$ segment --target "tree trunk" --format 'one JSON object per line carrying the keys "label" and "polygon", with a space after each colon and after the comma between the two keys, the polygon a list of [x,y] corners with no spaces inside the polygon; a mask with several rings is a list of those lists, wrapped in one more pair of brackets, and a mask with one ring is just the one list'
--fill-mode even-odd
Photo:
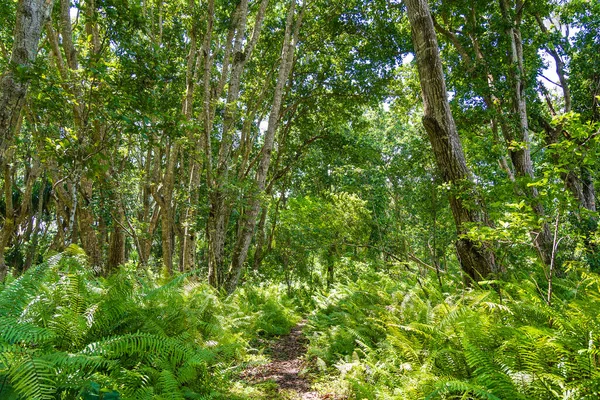
{"label": "tree trunk", "polygon": [[223,217],[224,211],[217,207],[221,202],[221,201],[213,197],[211,203],[207,224],[208,253],[208,278],[209,284],[216,288],[220,287],[223,281],[224,248],[225,244],[225,236],[224,219]]}
{"label": "tree trunk", "polygon": [[122,226],[125,222],[125,212],[121,201],[117,198],[112,198],[112,203],[116,205],[117,211],[117,215],[113,215],[112,230],[110,234],[106,271],[107,275],[111,273],[118,267],[124,264],[126,260],[125,249],[126,242],[125,233]]}
{"label": "tree trunk", "polygon": [[0,282],[4,281],[7,271],[4,255],[4,249],[8,244],[15,228],[14,213],[12,202],[12,182],[8,160],[10,151],[17,128],[20,124],[21,117],[29,82],[26,74],[23,73],[36,59],[42,29],[52,10],[53,0],[20,0],[17,6],[16,20],[14,32],[14,41],[8,70],[0,78],[0,168],[5,174],[5,192],[8,196],[6,200],[6,212],[5,221],[0,238]]}
{"label": "tree trunk", "polygon": [[[77,219],[77,226],[73,225],[70,233],[72,238],[71,243],[76,243],[76,239],[73,234],[77,228],[82,247],[89,259],[90,266],[98,272],[102,272],[102,263],[103,265],[101,243],[98,237],[96,219],[90,203],[93,195],[93,182],[89,179],[85,177],[81,177],[78,184],[76,180],[73,184],[73,193],[77,194],[77,185],[80,189],[80,199],[74,203],[72,211]],[[80,174],[76,174],[76,179],[80,177]],[[76,195],[73,199],[77,199]]]}
{"label": "tree trunk", "polygon": [[4,164],[4,156],[7,148],[11,146],[17,125],[18,126],[28,86],[27,74],[23,74],[22,69],[30,66],[35,61],[42,29],[52,10],[53,0],[20,0],[17,7],[16,22],[14,32],[14,39],[9,69],[0,78],[0,162]]}
{"label": "tree trunk", "polygon": [[7,266],[5,260],[4,252],[10,241],[15,227],[15,221],[12,191],[13,182],[12,175],[12,171],[10,166],[7,162],[3,167],[4,181],[4,188],[3,186],[5,201],[5,217],[0,236],[0,283],[3,282],[7,274],[8,267]]}
{"label": "tree trunk", "polygon": [[[526,99],[524,93],[525,83],[524,85],[525,73],[523,55],[523,47],[520,27],[524,3],[520,0],[516,0],[516,10],[514,18],[509,17],[509,9],[508,0],[500,0],[502,15],[506,28],[505,32],[510,41],[510,48],[508,52],[509,66],[509,78],[512,88],[513,106],[511,112],[519,117],[515,134],[512,130],[505,130],[505,138],[510,148],[509,152],[517,177],[533,180],[534,176],[533,165],[530,153],[530,142]],[[544,221],[539,232],[531,234],[535,246],[543,263],[549,266],[552,258],[553,239],[550,227]],[[541,219],[545,218],[544,208],[540,201],[537,189],[526,185],[521,185],[518,190],[527,197],[535,214]]]}
{"label": "tree trunk", "polygon": [[37,208],[35,216],[35,224],[33,228],[32,234],[32,238],[29,246],[25,262],[23,267],[23,271],[27,270],[32,266],[35,261],[35,258],[37,254],[39,239],[41,223],[43,215],[44,197],[44,189],[46,185],[46,180],[47,179],[43,178],[40,187],[38,197]]}
{"label": "tree trunk", "polygon": [[[196,265],[196,250],[197,232],[196,228],[197,210],[200,197],[199,190],[202,165],[200,161],[203,146],[202,141],[203,137],[197,129],[190,129],[188,133],[189,145],[190,145],[187,156],[189,160],[188,200],[181,213],[183,219],[180,240],[181,247],[179,265],[180,272],[192,270]],[[208,48],[212,34],[214,11],[211,5],[207,17],[207,27],[204,41],[199,53],[197,47],[198,35],[197,22],[192,22],[190,33],[190,47],[187,60],[186,79],[186,90],[182,107],[182,113],[186,121],[191,120],[193,113],[193,99],[198,79],[197,75],[202,62],[210,64],[210,60]],[[190,0],[188,5],[190,10],[190,14],[194,16],[195,0]]]}
{"label": "tree trunk", "polygon": [[226,102],[224,112],[217,166],[213,183],[209,181],[212,193],[210,197],[211,207],[208,230],[209,238],[209,250],[211,254],[209,260],[209,281],[218,288],[224,281],[225,263],[225,245],[229,207],[228,203],[227,182],[229,178],[229,164],[233,140],[233,131],[234,125],[237,120],[241,79],[245,64],[249,56],[243,50],[243,45],[247,20],[248,0],[241,0],[235,12],[233,24],[235,34],[232,52],[231,73],[229,78]]}
{"label": "tree trunk", "polygon": [[163,266],[166,270],[169,275],[171,275],[173,271],[173,254],[174,250],[173,235],[173,217],[170,206],[169,208],[164,208],[161,212],[161,227],[162,249],[162,256]]}
{"label": "tree trunk", "polygon": [[[483,279],[497,271],[493,252],[483,243],[477,242],[464,236],[466,232],[465,223],[485,224],[485,215],[480,204],[477,202],[478,196],[467,167],[459,136],[450,110],[435,31],[427,0],[405,0],[412,33],[424,104],[423,124],[430,140],[438,168],[445,182],[451,185],[449,199],[459,238],[456,243],[457,254],[463,270],[473,281]],[[475,206],[468,206],[463,199],[468,198],[476,202]]]}
{"label": "tree trunk", "polygon": [[[266,11],[268,0],[262,0],[255,18],[251,37],[245,37],[245,32],[248,20],[248,0],[241,0],[236,8],[226,42],[225,55],[221,75],[216,92],[218,96],[224,90],[226,79],[228,84],[223,119],[221,126],[221,137],[216,166],[212,166],[211,132],[213,127],[212,123],[215,109],[211,104],[213,100],[207,77],[210,77],[210,65],[206,62],[204,71],[205,83],[204,95],[205,129],[205,136],[204,143],[206,159],[206,169],[210,208],[207,224],[207,228],[209,271],[209,281],[211,285],[219,287],[226,281],[225,270],[225,243],[229,219],[232,208],[228,186],[231,158],[233,149],[235,125],[238,121],[239,107],[238,101],[241,93],[240,85],[245,66],[250,59],[260,36]],[[231,71],[227,77],[230,65]]]}
{"label": "tree trunk", "polygon": [[253,264],[252,269],[257,272],[264,257],[264,251],[266,236],[265,228],[268,211],[268,207],[263,207],[259,220],[256,237],[257,237],[255,246]]}
{"label": "tree trunk", "polygon": [[335,256],[337,252],[336,244],[331,244],[328,249],[325,257],[327,273],[327,289],[331,289],[334,283]]}
{"label": "tree trunk", "polygon": [[255,180],[258,191],[251,199],[249,209],[241,222],[242,226],[234,249],[231,266],[227,278],[226,289],[230,293],[236,288],[247,257],[260,207],[260,198],[264,194],[275,138],[275,134],[278,128],[285,85],[289,78],[293,62],[295,44],[298,38],[299,30],[302,20],[303,12],[301,10],[294,27],[295,0],[292,0],[287,16],[286,27],[282,49],[281,60],[272,104],[258,168]]}

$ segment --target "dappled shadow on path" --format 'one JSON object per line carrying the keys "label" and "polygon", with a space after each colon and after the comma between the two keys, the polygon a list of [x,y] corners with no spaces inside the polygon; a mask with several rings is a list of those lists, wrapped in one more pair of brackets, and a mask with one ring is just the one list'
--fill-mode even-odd
{"label": "dappled shadow on path", "polygon": [[307,340],[302,333],[303,321],[291,330],[290,334],[282,337],[278,340],[270,347],[271,361],[267,364],[256,366],[248,369],[242,374],[242,378],[251,383],[260,383],[270,381],[275,382],[278,386],[280,391],[288,392],[294,399],[309,400],[313,400],[334,399],[336,397],[326,394],[321,396],[318,392],[311,390],[310,382],[300,374],[304,366],[303,357],[306,351]]}

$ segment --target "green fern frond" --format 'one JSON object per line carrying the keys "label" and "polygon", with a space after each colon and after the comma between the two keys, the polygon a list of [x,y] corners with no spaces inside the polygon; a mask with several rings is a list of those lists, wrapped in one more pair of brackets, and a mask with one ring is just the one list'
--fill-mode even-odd
{"label": "green fern frond", "polygon": [[161,398],[172,400],[183,400],[184,397],[180,389],[179,383],[177,377],[169,370],[164,370],[159,373],[159,376],[156,387],[161,391]]}
{"label": "green fern frond", "polygon": [[25,399],[48,400],[54,399],[54,395],[56,388],[54,378],[55,372],[52,364],[44,359],[36,357],[26,352],[24,352],[21,360],[15,362],[8,371],[7,376],[12,388]]}
{"label": "green fern frond", "polygon": [[43,345],[51,341],[55,338],[55,333],[51,330],[36,325],[31,323],[25,323],[14,317],[0,317],[0,343],[3,342],[11,344],[19,343],[28,344],[34,344],[38,346]]}
{"label": "green fern frond", "polygon": [[473,397],[478,399],[493,400],[501,400],[501,398],[495,396],[485,389],[470,383],[462,381],[450,380],[452,381],[447,381],[440,385],[440,387],[429,394],[425,400],[434,399],[447,394],[457,393],[467,395],[471,398]]}
{"label": "green fern frond", "polygon": [[[44,284],[46,272],[48,271],[49,263],[45,263],[30,269],[20,277],[6,286],[0,293],[0,317],[11,316],[15,317],[20,315],[22,311],[37,293],[40,286]],[[55,256],[56,263],[63,257]]]}
{"label": "green fern frond", "polygon": [[174,365],[179,364],[190,355],[190,348],[179,342],[169,338],[143,333],[137,333],[113,337],[102,341],[89,344],[83,351],[82,354],[97,355],[109,358],[119,358],[125,356],[136,355],[143,358],[153,355],[159,356],[169,360]]}

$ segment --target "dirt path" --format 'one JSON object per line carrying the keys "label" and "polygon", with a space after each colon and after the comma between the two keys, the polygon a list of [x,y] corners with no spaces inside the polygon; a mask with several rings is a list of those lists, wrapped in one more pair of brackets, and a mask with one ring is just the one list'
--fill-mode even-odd
{"label": "dirt path", "polygon": [[306,339],[302,333],[302,326],[305,324],[302,322],[292,329],[289,335],[282,337],[270,347],[271,363],[250,368],[244,372],[242,377],[246,380],[252,383],[260,383],[271,380],[277,383],[279,387],[279,392],[284,392],[289,396],[291,395],[293,399],[304,400],[318,400],[331,398],[326,395],[321,397],[317,391],[312,391],[308,380],[300,375],[304,362],[302,358],[306,351]]}

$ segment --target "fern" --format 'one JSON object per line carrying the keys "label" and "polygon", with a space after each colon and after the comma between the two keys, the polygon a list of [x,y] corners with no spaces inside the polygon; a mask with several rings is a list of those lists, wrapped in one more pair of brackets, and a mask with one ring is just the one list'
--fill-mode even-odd
{"label": "fern", "polygon": [[52,364],[41,358],[36,357],[26,351],[20,360],[15,360],[6,375],[11,382],[14,391],[26,399],[50,400],[54,398],[54,394],[56,390],[54,383],[54,370]]}
{"label": "fern", "polygon": [[[359,281],[337,286],[329,294],[316,296],[316,308],[307,325],[307,332],[311,342],[309,354],[322,358],[332,365],[340,365],[360,342],[362,351],[359,365],[372,373],[342,378],[350,383],[359,398],[368,389],[379,399],[456,398],[507,399],[592,398],[600,368],[598,345],[600,341],[600,318],[597,311],[600,307],[599,285],[595,275],[584,276],[582,281],[571,277],[557,280],[557,291],[551,308],[540,295],[532,277],[518,277],[519,281],[497,282],[494,290],[473,289],[442,294],[435,282],[423,280],[427,295],[418,287],[410,287],[400,279],[392,283],[385,275],[378,275],[376,287],[370,282]],[[354,345],[343,352],[326,350],[342,344],[346,337],[351,337]]]}
{"label": "fern", "polygon": [[4,288],[0,293],[0,317],[10,316],[17,317],[38,291],[40,287],[45,281],[46,274],[50,266],[59,262],[62,257],[56,256],[49,262],[32,268],[20,277]]}
{"label": "fern", "polygon": [[151,398],[196,398],[229,389],[225,378],[226,370],[242,355],[249,339],[257,333],[257,318],[262,315],[264,325],[281,318],[278,324],[293,324],[298,318],[291,309],[274,301],[282,296],[280,291],[266,288],[257,294],[258,301],[249,309],[247,303],[240,309],[239,299],[234,296],[226,302],[221,301],[212,289],[204,285],[191,284],[184,275],[162,283],[152,276],[140,277],[131,267],[125,267],[109,278],[93,278],[76,249],[67,254],[55,256],[43,265],[33,268],[18,279],[8,283],[0,293],[0,380],[3,394],[14,393],[24,399],[76,398],[111,393],[124,399]]}
{"label": "fern", "polygon": [[40,345],[52,341],[56,335],[52,330],[38,326],[34,324],[30,323],[21,322],[19,318],[9,317],[0,317],[0,343],[4,342],[10,344],[20,343],[25,344],[35,344]]}
{"label": "fern", "polygon": [[426,400],[438,398],[441,395],[455,393],[463,394],[467,394],[474,397],[478,399],[495,400],[501,400],[501,398],[495,396],[491,393],[483,388],[466,382],[460,381],[447,381],[440,385],[440,387],[431,393],[426,397]]}

